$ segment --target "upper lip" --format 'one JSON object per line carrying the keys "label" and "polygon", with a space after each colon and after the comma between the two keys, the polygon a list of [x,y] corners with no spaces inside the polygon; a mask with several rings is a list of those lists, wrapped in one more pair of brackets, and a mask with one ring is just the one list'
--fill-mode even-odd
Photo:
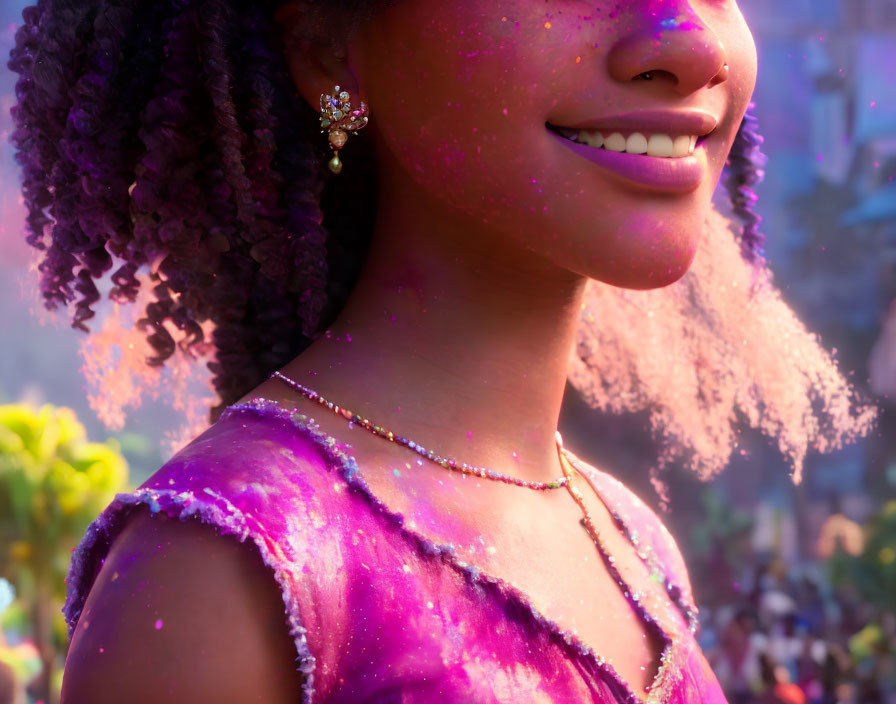
{"label": "upper lip", "polygon": [[548,123],[553,126],[572,129],[605,131],[610,130],[642,131],[672,135],[689,135],[704,136],[713,131],[719,122],[712,114],[700,111],[638,111],[576,122],[559,124]]}

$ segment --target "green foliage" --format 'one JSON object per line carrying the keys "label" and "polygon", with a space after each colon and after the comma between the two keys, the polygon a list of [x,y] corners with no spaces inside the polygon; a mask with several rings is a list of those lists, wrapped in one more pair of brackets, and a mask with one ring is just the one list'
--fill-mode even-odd
{"label": "green foliage", "polygon": [[29,630],[28,611],[26,606],[21,599],[15,599],[4,611],[0,612],[0,629],[5,635],[13,634],[17,640],[22,639]]}
{"label": "green foliage", "polygon": [[[16,587],[18,608],[11,608],[5,619],[4,627],[15,626],[20,635],[30,636],[40,659],[40,675],[31,691],[39,700],[58,702],[62,657],[67,646],[67,635],[61,608],[71,553],[84,534],[89,524],[117,493],[127,490],[129,468],[115,439],[100,443],[88,441],[85,430],[71,409],[47,404],[38,409],[22,404],[0,405],[0,577],[8,578]],[[16,654],[8,648],[7,659]]]}
{"label": "green foliage", "polygon": [[867,602],[889,613],[896,611],[896,501],[889,501],[867,524],[864,549],[860,555],[853,557],[841,554],[831,561],[830,568],[837,583],[848,581]]}
{"label": "green foliage", "polygon": [[753,524],[752,516],[736,510],[717,488],[708,485],[700,494],[700,509],[694,513],[700,516],[691,527],[689,546],[692,581],[696,586],[698,597],[707,606],[725,604],[732,598],[739,566],[743,561],[743,552]]}
{"label": "green foliage", "polygon": [[875,656],[881,649],[885,649],[887,640],[886,635],[879,624],[868,624],[861,630],[850,638],[848,642],[848,646],[850,654],[855,661],[867,660]]}
{"label": "green foliage", "polygon": [[712,487],[706,487],[701,495],[702,520],[694,527],[692,539],[695,550],[699,555],[705,556],[711,554],[715,548],[720,547],[731,564],[736,564],[740,556],[737,540],[748,535],[753,525],[753,518],[748,514],[734,509],[720,492]]}
{"label": "green foliage", "polygon": [[37,410],[22,404],[0,405],[0,575],[11,577],[16,583],[46,576],[54,586],[54,593],[61,594],[71,552],[90,523],[118,491],[124,490],[128,479],[128,467],[115,439],[104,443],[88,442],[84,428],[71,409],[46,404]]}

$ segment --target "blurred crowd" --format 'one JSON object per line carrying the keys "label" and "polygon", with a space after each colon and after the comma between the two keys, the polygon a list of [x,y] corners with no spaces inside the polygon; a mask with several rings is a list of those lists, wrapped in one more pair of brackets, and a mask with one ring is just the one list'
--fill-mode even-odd
{"label": "blurred crowd", "polygon": [[847,581],[833,587],[826,570],[818,567],[800,568],[780,560],[757,564],[747,569],[738,585],[741,598],[723,606],[701,609],[701,644],[732,704],[896,704],[896,617],[893,613],[866,603]]}

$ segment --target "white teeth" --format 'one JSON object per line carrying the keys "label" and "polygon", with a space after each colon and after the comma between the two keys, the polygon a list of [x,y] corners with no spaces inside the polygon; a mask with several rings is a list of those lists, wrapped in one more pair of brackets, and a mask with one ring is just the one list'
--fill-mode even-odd
{"label": "white teeth", "polygon": [[601,132],[594,130],[572,130],[564,128],[557,129],[562,135],[579,143],[616,152],[624,152],[634,154],[645,154],[649,156],[664,158],[680,158],[694,153],[698,137],[693,135],[682,135],[674,137],[667,134],[646,134],[638,132],[632,133],[627,139],[619,132],[613,132],[606,136]]}
{"label": "white teeth", "polygon": [[689,154],[691,140],[689,136],[684,135],[676,138],[673,143],[673,148],[672,157],[683,157]]}
{"label": "white teeth", "polygon": [[603,145],[605,149],[616,152],[622,152],[626,150],[627,143],[624,137],[619,132],[614,132],[606,138]]}
{"label": "white teeth", "polygon": [[599,132],[587,131],[582,131],[578,133],[578,141],[586,144],[590,146],[598,148],[604,145],[603,135]]}
{"label": "white teeth", "polygon": [[672,139],[670,136],[662,134],[656,134],[651,136],[647,144],[646,152],[649,156],[660,157],[672,157],[674,148]]}
{"label": "white teeth", "polygon": [[643,154],[647,152],[648,142],[647,138],[642,134],[637,132],[630,135],[626,143],[625,151],[632,154]]}

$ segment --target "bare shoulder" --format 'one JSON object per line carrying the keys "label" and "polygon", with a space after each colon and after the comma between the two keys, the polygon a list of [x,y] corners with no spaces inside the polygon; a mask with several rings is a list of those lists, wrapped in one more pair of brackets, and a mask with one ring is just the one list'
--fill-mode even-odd
{"label": "bare shoulder", "polygon": [[218,704],[257,702],[269,704],[294,703],[300,700],[302,678],[295,665],[296,650],[287,625],[282,597],[275,580],[251,541],[242,543],[197,520],[180,520],[163,514],[151,515],[147,506],[140,506],[116,539],[90,591],[74,633],[66,664],[62,695],[63,704],[145,703],[214,701]]}

